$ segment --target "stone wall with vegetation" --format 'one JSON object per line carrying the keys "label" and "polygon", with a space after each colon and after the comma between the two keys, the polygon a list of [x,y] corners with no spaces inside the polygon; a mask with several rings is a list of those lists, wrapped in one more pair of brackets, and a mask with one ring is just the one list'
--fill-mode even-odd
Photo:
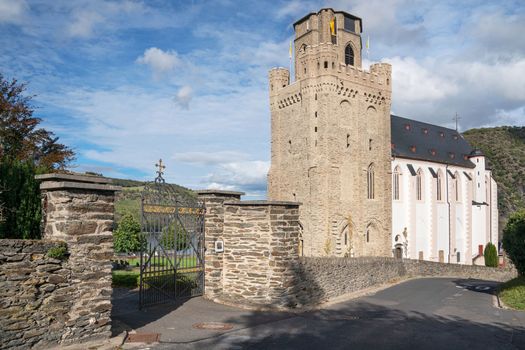
{"label": "stone wall with vegetation", "polygon": [[492,268],[481,266],[450,264],[426,261],[374,257],[352,258],[325,258],[303,257],[295,267],[297,284],[292,292],[287,298],[291,301],[296,303],[296,307],[319,304],[342,295],[401,280],[419,277],[440,277],[469,278],[498,281],[506,281],[518,276],[515,269]]}
{"label": "stone wall with vegetation", "polygon": [[[64,246],[57,242],[50,242],[34,240],[16,240],[2,239],[0,245],[0,348],[43,346],[50,343],[58,343],[62,338],[66,324],[72,320],[68,314],[73,302],[75,289],[72,285],[72,270],[64,255],[60,256],[60,251]],[[86,324],[90,322],[87,318]]]}
{"label": "stone wall with vegetation", "polygon": [[[0,240],[0,291],[2,297],[0,302],[4,309],[0,310],[1,342],[0,348],[27,348],[32,345],[38,348],[48,348],[54,345],[76,343],[110,337],[111,289],[111,264],[110,259],[113,254],[112,232],[113,228],[114,192],[120,188],[110,185],[107,179],[83,176],[53,174],[40,176],[42,193],[44,237],[43,241]],[[50,249],[56,253],[57,242],[67,245],[67,253],[62,260],[50,257],[60,257],[49,253]]]}

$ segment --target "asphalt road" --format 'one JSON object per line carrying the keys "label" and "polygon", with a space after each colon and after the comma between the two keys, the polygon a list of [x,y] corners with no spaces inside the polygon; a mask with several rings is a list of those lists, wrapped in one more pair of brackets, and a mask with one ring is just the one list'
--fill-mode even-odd
{"label": "asphalt road", "polygon": [[[497,308],[493,304],[494,299],[492,293],[496,283],[483,281],[435,278],[411,280],[381,291],[374,295],[336,304],[321,310],[299,314],[272,314],[256,312],[236,312],[222,306],[215,306],[215,311],[207,313],[205,309],[198,310],[196,305],[176,310],[167,315],[162,322],[173,325],[171,334],[162,330],[161,343],[149,348],[162,349],[354,349],[525,349],[525,313]],[[211,317],[235,326],[230,331],[216,331],[212,333],[184,330],[181,322],[192,324],[200,316]],[[142,328],[146,331],[159,330],[162,326],[151,324]],[[176,319],[180,326],[168,322]]]}

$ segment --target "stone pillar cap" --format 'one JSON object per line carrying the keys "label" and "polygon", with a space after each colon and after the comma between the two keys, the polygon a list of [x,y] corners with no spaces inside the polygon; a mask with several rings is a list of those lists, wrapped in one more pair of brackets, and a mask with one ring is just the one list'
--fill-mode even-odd
{"label": "stone pillar cap", "polygon": [[35,178],[36,180],[49,181],[68,181],[90,183],[96,183],[109,184],[113,182],[113,180],[109,178],[97,176],[87,175],[74,174],[56,173],[47,173],[49,174],[36,175]]}
{"label": "stone pillar cap", "polygon": [[111,185],[112,180],[108,178],[96,176],[69,174],[51,173],[53,174],[44,174],[35,176],[35,179],[43,182],[39,185],[41,190],[45,190],[76,189],[106,191],[120,191],[123,187]]}
{"label": "stone pillar cap", "polygon": [[211,194],[228,195],[232,195],[241,196],[245,195],[245,192],[233,191],[224,190],[212,189],[207,189],[203,190],[195,190],[194,192],[198,194],[199,195]]}

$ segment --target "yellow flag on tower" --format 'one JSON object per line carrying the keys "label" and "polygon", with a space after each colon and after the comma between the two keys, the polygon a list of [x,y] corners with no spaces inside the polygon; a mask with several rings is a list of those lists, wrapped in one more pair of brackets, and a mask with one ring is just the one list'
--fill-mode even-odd
{"label": "yellow flag on tower", "polygon": [[293,51],[292,46],[292,40],[290,40],[289,51],[289,57],[291,60]]}
{"label": "yellow flag on tower", "polygon": [[330,20],[330,25],[331,35],[335,36],[336,35],[335,30],[335,17]]}

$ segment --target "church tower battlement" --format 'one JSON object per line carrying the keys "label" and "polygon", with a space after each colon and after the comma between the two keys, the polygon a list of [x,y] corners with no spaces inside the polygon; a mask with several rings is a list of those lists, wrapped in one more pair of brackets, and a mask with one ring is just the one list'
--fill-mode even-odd
{"label": "church tower battlement", "polygon": [[300,220],[303,227],[301,253],[311,256],[390,256],[391,214],[391,141],[390,135],[391,65],[384,63],[372,64],[369,71],[362,70],[362,23],[361,19],[348,13],[327,8],[307,15],[295,23],[295,81],[290,83],[290,72],[284,68],[275,68],[269,71],[269,80],[272,142],[271,147],[271,165],[268,177],[268,195],[271,200],[301,201]]}

